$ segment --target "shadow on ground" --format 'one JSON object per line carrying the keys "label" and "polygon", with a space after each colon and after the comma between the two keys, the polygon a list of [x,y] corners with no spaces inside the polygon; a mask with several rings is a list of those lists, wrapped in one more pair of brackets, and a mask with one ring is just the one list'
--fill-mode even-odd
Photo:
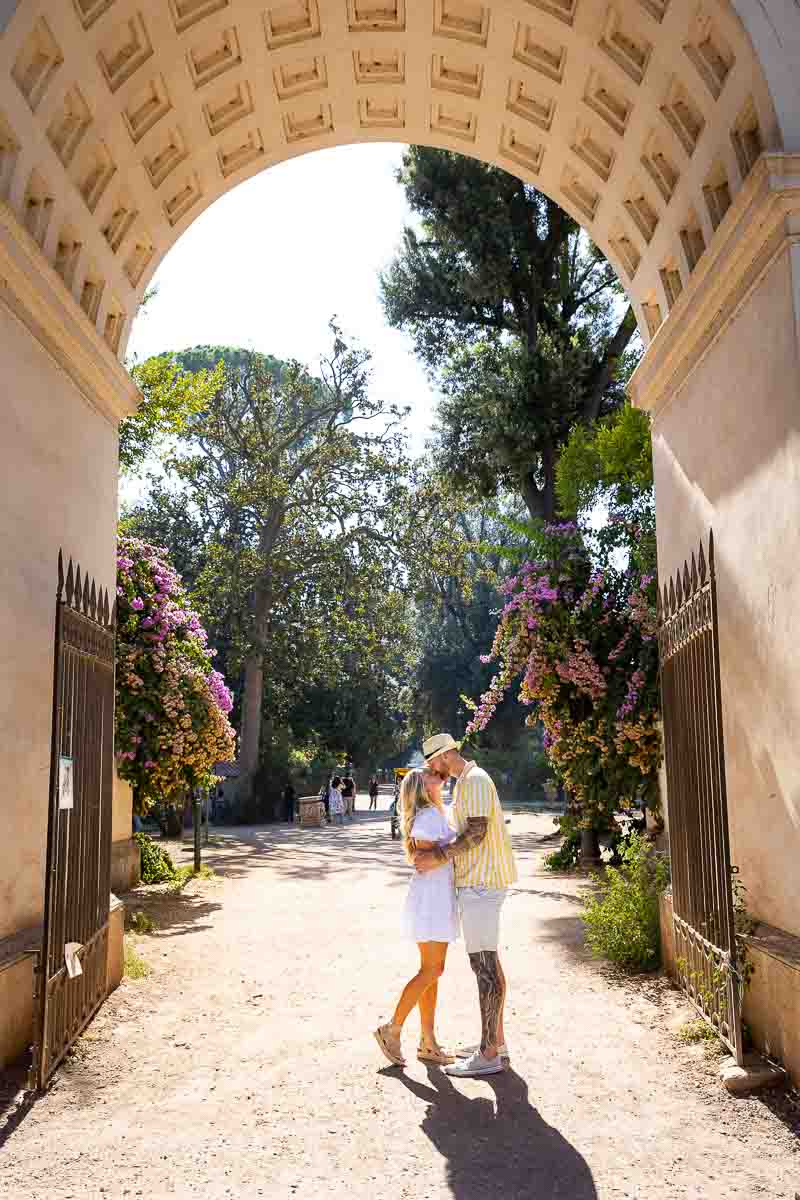
{"label": "shadow on ground", "polygon": [[39,1093],[26,1090],[31,1056],[27,1054],[0,1071],[0,1150],[26,1117],[39,1097]]}
{"label": "shadow on ground", "polygon": [[221,908],[221,904],[204,896],[184,892],[174,893],[159,885],[141,885],[120,897],[126,905],[126,924],[135,913],[143,913],[151,919],[155,928],[147,937],[160,938],[182,936],[211,928],[210,915]]}
{"label": "shadow on ground", "polygon": [[597,1194],[588,1164],[575,1148],[552,1127],[545,1122],[529,1099],[527,1082],[513,1070],[485,1078],[492,1095],[473,1097],[462,1094],[444,1073],[432,1067],[428,1069],[429,1086],[421,1083],[392,1067],[381,1073],[393,1077],[428,1106],[420,1127],[446,1162],[447,1183],[455,1200],[483,1200],[490,1195],[515,1200],[596,1200]]}
{"label": "shadow on ground", "polygon": [[[202,859],[224,878],[237,878],[263,866],[290,879],[310,880],[347,872],[356,867],[366,870],[378,867],[385,879],[387,871],[393,882],[402,883],[409,877],[400,842],[391,840],[388,813],[359,812],[352,823],[315,829],[280,823],[256,827],[218,827],[212,834],[214,844],[203,848]],[[189,842],[176,846],[167,845],[178,866],[190,862],[193,851]],[[300,862],[297,855],[299,848],[303,852]]]}

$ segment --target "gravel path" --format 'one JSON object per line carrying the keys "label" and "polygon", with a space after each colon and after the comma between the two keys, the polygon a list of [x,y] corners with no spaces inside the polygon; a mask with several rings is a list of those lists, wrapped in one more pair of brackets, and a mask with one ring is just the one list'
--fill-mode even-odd
{"label": "gravel path", "polygon": [[[732,1099],[720,1088],[713,1053],[678,1042],[674,1030],[690,1013],[662,979],[623,983],[588,958],[581,944],[578,897],[583,883],[539,869],[553,823],[545,816],[514,816],[512,826],[522,877],[504,912],[505,967],[510,984],[507,1030],[513,1065],[505,1074],[482,1081],[454,1081],[410,1057],[406,1072],[382,1061],[369,1031],[388,1014],[417,954],[396,933],[408,872],[384,814],[361,813],[350,827],[312,831],[273,827],[219,831],[206,856],[221,878],[194,883],[178,898],[141,888],[126,899],[131,907],[152,912],[160,927],[135,943],[153,972],[145,979],[124,981],[65,1062],[50,1090],[25,1114],[0,1151],[0,1196],[23,1200],[207,1197],[379,1200],[485,1200],[679,1200],[799,1200],[800,1157],[790,1118],[775,1099]],[[475,985],[462,946],[455,945],[440,990],[440,1036],[445,1042],[477,1037]],[[416,1046],[416,1017],[407,1032],[407,1051]]]}

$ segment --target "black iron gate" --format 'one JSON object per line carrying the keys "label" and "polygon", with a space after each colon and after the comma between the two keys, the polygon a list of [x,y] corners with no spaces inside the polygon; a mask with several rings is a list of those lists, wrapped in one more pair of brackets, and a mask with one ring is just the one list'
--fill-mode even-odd
{"label": "black iron gate", "polygon": [[55,636],[54,696],[43,942],[37,973],[37,1023],[34,1040],[33,1068],[36,1085],[42,1088],[106,996],[106,968],[109,912],[113,763],[115,616],[107,594],[70,562],[65,575],[59,552]]}
{"label": "black iron gate", "polygon": [[673,921],[678,975],[685,993],[741,1063],[742,1059],[741,1005],[736,949],[729,841],[718,644],[717,603],[713,537],[711,533],[707,561],[701,544],[698,558],[693,557],[659,594],[659,641],[672,874]]}

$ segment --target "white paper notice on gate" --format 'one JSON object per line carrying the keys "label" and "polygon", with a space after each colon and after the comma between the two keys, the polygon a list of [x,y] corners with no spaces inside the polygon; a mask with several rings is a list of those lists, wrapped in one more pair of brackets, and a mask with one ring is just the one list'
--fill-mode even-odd
{"label": "white paper notice on gate", "polygon": [[65,756],[60,756],[59,761],[58,794],[58,809],[73,809],[74,805],[73,790],[73,758]]}
{"label": "white paper notice on gate", "polygon": [[78,953],[82,948],[82,944],[73,942],[65,944],[64,955],[67,972],[69,978],[73,978],[82,975],[82,968]]}

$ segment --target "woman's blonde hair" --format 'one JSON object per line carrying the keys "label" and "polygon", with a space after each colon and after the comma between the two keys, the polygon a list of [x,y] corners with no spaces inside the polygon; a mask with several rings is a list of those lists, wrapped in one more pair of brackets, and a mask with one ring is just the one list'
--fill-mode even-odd
{"label": "woman's blonde hair", "polygon": [[399,799],[401,833],[406,857],[409,862],[413,861],[414,842],[411,836],[411,831],[415,818],[419,811],[429,807],[435,807],[425,786],[425,772],[421,769],[413,769],[405,776],[401,783]]}

